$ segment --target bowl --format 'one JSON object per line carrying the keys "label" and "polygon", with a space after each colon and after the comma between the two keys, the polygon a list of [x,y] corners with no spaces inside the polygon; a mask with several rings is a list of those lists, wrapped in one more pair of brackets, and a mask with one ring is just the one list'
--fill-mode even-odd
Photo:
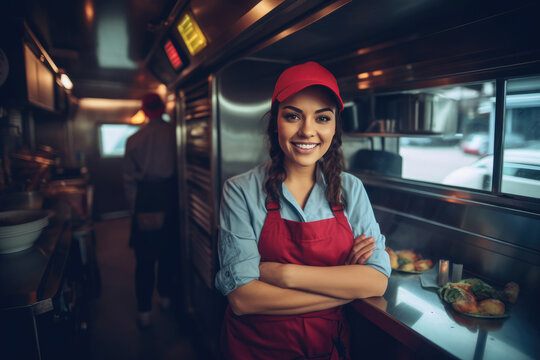
{"label": "bowl", "polygon": [[39,237],[44,229],[48,224],[49,220],[49,216],[48,212],[40,210],[15,210],[0,212],[0,254],[6,254],[21,251],[30,248]]}

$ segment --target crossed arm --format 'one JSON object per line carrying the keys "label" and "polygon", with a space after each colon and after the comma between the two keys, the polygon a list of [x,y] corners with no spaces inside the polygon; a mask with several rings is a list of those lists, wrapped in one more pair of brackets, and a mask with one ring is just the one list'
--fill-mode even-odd
{"label": "crossed arm", "polygon": [[278,315],[297,314],[327,309],[348,303],[355,299],[383,295],[387,285],[387,276],[369,266],[363,265],[375,247],[373,238],[362,235],[356,238],[345,265],[325,267],[267,262],[262,262],[259,267],[260,271],[260,279],[252,281],[237,288],[228,295],[228,299],[233,312],[238,315],[253,314],[267,314]]}

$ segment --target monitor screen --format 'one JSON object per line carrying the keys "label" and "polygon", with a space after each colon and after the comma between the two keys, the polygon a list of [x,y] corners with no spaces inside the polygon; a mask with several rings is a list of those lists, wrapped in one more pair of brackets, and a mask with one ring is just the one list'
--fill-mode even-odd
{"label": "monitor screen", "polygon": [[101,157],[123,157],[125,152],[125,145],[128,138],[139,129],[140,126],[128,124],[103,124],[99,126],[99,131],[100,151]]}

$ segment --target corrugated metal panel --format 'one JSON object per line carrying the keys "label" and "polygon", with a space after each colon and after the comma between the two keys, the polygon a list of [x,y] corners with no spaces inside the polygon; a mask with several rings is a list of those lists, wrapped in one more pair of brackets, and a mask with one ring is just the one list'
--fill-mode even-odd
{"label": "corrugated metal panel", "polygon": [[212,289],[216,270],[216,240],[215,205],[213,200],[214,178],[212,168],[212,154],[213,150],[212,135],[212,110],[210,98],[210,83],[206,80],[184,92],[185,106],[184,118],[186,126],[186,152],[185,156],[186,162],[186,178],[188,226],[187,232],[191,246],[191,260],[194,268],[207,287]]}

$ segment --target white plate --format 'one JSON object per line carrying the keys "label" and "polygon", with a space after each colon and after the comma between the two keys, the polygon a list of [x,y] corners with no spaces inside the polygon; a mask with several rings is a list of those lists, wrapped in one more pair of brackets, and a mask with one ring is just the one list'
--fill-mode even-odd
{"label": "white plate", "polygon": [[432,269],[433,267],[432,268],[422,271],[408,271],[397,269],[392,269],[392,271],[401,272],[399,273],[416,274],[421,274],[426,272]]}
{"label": "white plate", "polygon": [[467,313],[463,313],[456,310],[452,308],[457,314],[463,315],[476,318],[489,319],[497,319],[506,318],[510,316],[511,315],[507,312],[503,313],[505,314],[497,315],[486,315]]}

